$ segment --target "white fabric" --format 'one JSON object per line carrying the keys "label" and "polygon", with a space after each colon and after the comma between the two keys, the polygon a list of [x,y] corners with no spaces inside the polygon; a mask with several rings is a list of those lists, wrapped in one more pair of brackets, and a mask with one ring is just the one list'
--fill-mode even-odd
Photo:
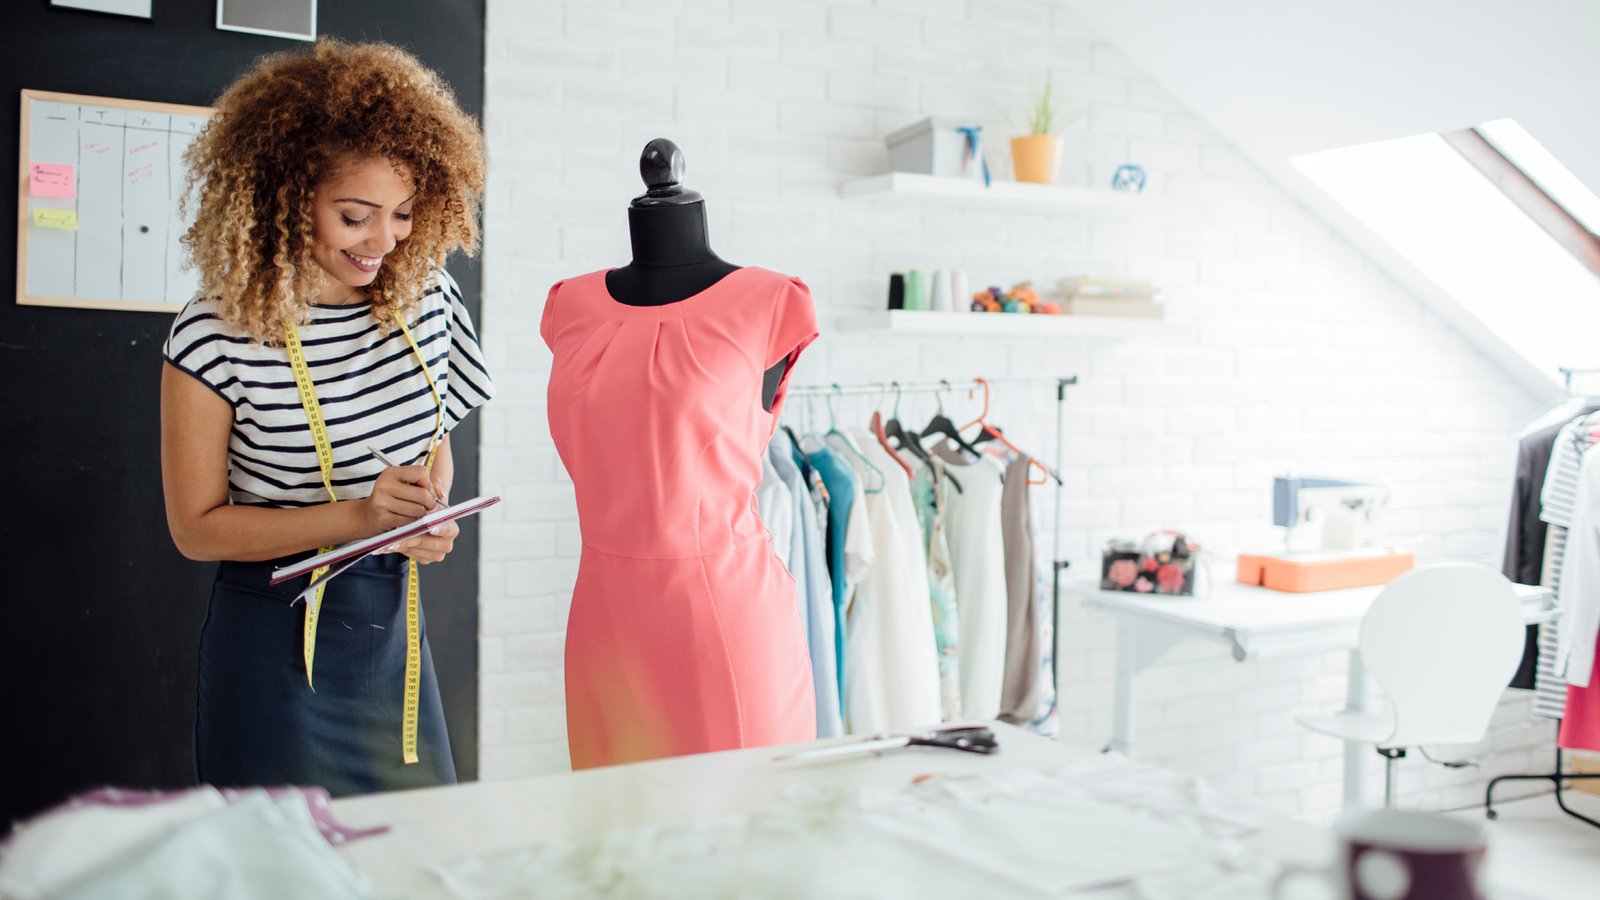
{"label": "white fabric", "polygon": [[0,897],[27,900],[54,895],[64,887],[141,850],[188,821],[227,805],[221,794],[211,787],[203,787],[165,802],[139,806],[90,805],[43,814],[18,826],[0,851]]}
{"label": "white fabric", "polygon": [[762,453],[762,477],[755,492],[759,514],[768,531],[774,554],[792,571],[792,540],[794,532],[794,511],[792,494],[766,453]]}
{"label": "white fabric", "polygon": [[1576,488],[1574,509],[1566,543],[1564,564],[1559,587],[1559,601],[1562,612],[1559,622],[1557,657],[1553,668],[1570,686],[1589,687],[1594,664],[1597,638],[1600,634],[1600,512],[1594,508],[1600,501],[1600,451],[1584,454]]}
{"label": "white fabric", "polygon": [[[787,801],[757,813],[682,824],[628,828],[477,855],[434,867],[453,895],[470,900],[527,896],[532,885],[543,900],[600,896],[667,898],[731,897],[920,900],[930,897],[1049,897],[1131,882],[1140,896],[1157,889],[1161,896],[1264,896],[1272,871],[1241,858],[1233,839],[1261,828],[1262,817],[1242,804],[1219,801],[1196,779],[1107,758],[1045,771],[997,769],[981,775],[936,778],[892,788],[800,786]],[[1218,888],[1224,878],[1234,894]]]}
{"label": "white fabric", "polygon": [[857,590],[847,623],[845,695],[845,718],[854,733],[869,733],[931,725],[941,721],[937,655],[928,596],[927,564],[905,472],[868,434],[855,440],[864,458],[882,473],[885,487],[864,497],[875,556]]}
{"label": "white fabric", "polygon": [[963,716],[970,719],[991,719],[999,713],[1003,683],[1007,624],[1007,595],[1001,514],[1002,468],[998,462],[985,456],[969,466],[948,466],[963,489],[948,491],[948,532],[960,626],[960,665]]}
{"label": "white fabric", "polygon": [[856,587],[865,576],[874,559],[876,550],[872,537],[865,499],[864,481],[872,477],[870,471],[863,477],[863,470],[855,454],[834,449],[836,456],[850,465],[857,475],[853,491],[853,497],[846,523],[845,552],[845,580],[847,595],[847,610],[852,602]]}
{"label": "white fabric", "polygon": [[[858,895],[882,884],[891,897],[902,870],[886,859],[882,865],[867,864],[834,874],[816,871],[833,865],[830,845],[811,853],[817,840],[845,846],[857,832],[829,833],[826,819],[804,817],[810,799],[846,792],[906,794],[932,776],[944,782],[1039,772],[1057,782],[1063,795],[1041,800],[1071,814],[1080,798],[1206,839],[1205,862],[1064,894],[1085,900],[1228,900],[1267,897],[1280,861],[1314,859],[1333,849],[1333,835],[1324,829],[1271,814],[1237,798],[1219,798],[1198,778],[1043,738],[997,721],[991,725],[1003,752],[985,756],[920,748],[804,765],[775,763],[772,758],[793,748],[754,748],[532,779],[485,790],[477,784],[346,798],[333,804],[341,819],[357,824],[393,823],[391,833],[354,842],[339,851],[370,878],[381,896],[425,900],[468,897],[670,897],[697,890],[703,898],[774,898],[819,896],[818,881],[825,877],[855,885],[844,896]],[[722,844],[707,883],[677,882],[669,877],[683,866],[656,853],[631,854],[627,839],[616,832],[648,828],[703,831],[770,815],[805,824],[800,845],[758,846],[757,880],[749,880],[739,846]],[[1138,851],[1141,865],[1164,863],[1165,833],[1121,831],[1126,818],[1106,820],[1113,852]],[[1098,846],[1102,820],[1092,815],[1085,821],[1062,820],[1044,832],[1067,867],[1080,840]],[[1018,896],[991,878],[978,891],[927,890],[925,898],[982,898]],[[619,865],[607,891],[592,888],[612,861]],[[981,808],[968,821],[968,832],[984,831],[989,820]],[[943,848],[922,848],[923,859],[946,853]],[[925,886],[925,876],[913,869],[906,877]],[[939,799],[939,793],[908,793],[909,797]],[[550,815],[550,810],[576,810],[576,815]]]}
{"label": "white fabric", "polygon": [[314,897],[324,900],[368,898],[374,896],[365,878],[342,860],[320,835],[303,799],[289,796],[275,802],[263,790],[188,823],[133,862],[90,879],[61,895],[60,900],[291,900]]}
{"label": "white fabric", "polygon": [[[47,897],[66,900],[264,900],[317,897],[333,900],[373,897],[368,881],[340,857],[320,834],[303,796],[287,796],[275,801],[264,790],[253,791],[225,806],[215,791],[203,787],[195,796],[147,806],[117,808],[91,807],[54,814],[37,827],[45,833],[8,847],[0,893],[9,898]],[[80,857],[70,872],[61,864],[70,854]]]}

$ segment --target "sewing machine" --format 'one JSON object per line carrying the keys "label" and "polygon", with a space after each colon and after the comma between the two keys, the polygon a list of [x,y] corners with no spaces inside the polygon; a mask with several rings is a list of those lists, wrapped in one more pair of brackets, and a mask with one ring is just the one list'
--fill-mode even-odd
{"label": "sewing machine", "polygon": [[1336,552],[1376,546],[1382,543],[1382,518],[1390,492],[1384,485],[1318,477],[1275,477],[1273,487],[1273,524],[1284,528],[1285,551],[1289,553],[1317,551]]}
{"label": "sewing machine", "polygon": [[1383,516],[1390,493],[1386,485],[1335,478],[1282,476],[1273,480],[1273,523],[1284,529],[1285,550],[1280,554],[1239,555],[1238,580],[1242,583],[1295,592],[1328,590],[1384,584],[1415,566],[1413,555],[1384,547]]}

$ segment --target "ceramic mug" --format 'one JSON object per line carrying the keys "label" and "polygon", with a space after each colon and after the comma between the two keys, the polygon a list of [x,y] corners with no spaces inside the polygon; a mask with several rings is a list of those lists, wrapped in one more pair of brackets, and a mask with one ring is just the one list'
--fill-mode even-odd
{"label": "ceramic mug", "polygon": [[1333,826],[1341,847],[1335,863],[1327,868],[1288,866],[1274,884],[1274,897],[1283,897],[1284,886],[1302,878],[1319,878],[1335,886],[1335,896],[1349,900],[1483,900],[1485,896],[1482,871],[1488,836],[1483,824],[1429,813],[1385,809],[1346,812]]}

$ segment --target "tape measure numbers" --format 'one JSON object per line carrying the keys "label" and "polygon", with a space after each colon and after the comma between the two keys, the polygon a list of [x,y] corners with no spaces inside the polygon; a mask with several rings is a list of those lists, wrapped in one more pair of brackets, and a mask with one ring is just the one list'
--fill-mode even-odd
{"label": "tape measure numbers", "polygon": [[[420,599],[418,563],[412,558],[408,563],[406,598],[407,639],[402,728],[403,762],[408,764],[417,763],[417,736],[420,701],[421,660],[420,653]],[[322,479],[331,503],[339,502],[332,486],[333,458],[330,438],[305,358],[297,328],[291,323],[285,325],[285,341],[298,392],[312,433]],[[409,328],[402,319],[397,322],[418,363],[435,401],[437,416],[423,465],[431,468],[440,442],[444,403],[424,357]],[[303,650],[308,686],[314,691],[313,672],[317,626],[325,585],[320,585],[307,603],[304,625]],[[321,578],[329,568],[324,565],[311,574],[314,581]]]}

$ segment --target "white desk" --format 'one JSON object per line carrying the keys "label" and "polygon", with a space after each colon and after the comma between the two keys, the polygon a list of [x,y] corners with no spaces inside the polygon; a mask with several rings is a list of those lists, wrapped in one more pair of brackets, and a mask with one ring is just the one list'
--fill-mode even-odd
{"label": "white desk", "polygon": [[[1118,623],[1113,704],[1113,734],[1109,748],[1133,757],[1136,714],[1135,678],[1186,636],[1214,640],[1226,645],[1238,661],[1342,650],[1351,651],[1346,708],[1355,712],[1366,708],[1367,682],[1356,648],[1361,618],[1383,588],[1379,586],[1311,593],[1287,593],[1217,579],[1209,596],[1191,597],[1100,590],[1098,578],[1073,580],[1064,586],[1069,593],[1079,596],[1086,607],[1112,614]],[[1546,622],[1552,616],[1554,597],[1548,589],[1515,584],[1527,624]],[[1345,805],[1359,805],[1365,759],[1361,745],[1347,743],[1345,751]]]}
{"label": "white desk", "polygon": [[[369,877],[379,897],[431,898],[451,896],[426,866],[549,840],[641,825],[687,823],[770,808],[806,784],[853,787],[902,785],[920,773],[976,774],[1002,767],[1042,769],[1072,763],[1100,766],[1139,785],[1177,774],[1049,740],[1000,723],[993,723],[1002,751],[992,756],[918,749],[801,768],[773,764],[772,758],[792,748],[764,748],[696,756],[502,782],[492,782],[340,799],[332,807],[341,822],[360,828],[389,823],[393,830],[340,847],[339,854]],[[1266,814],[1261,829],[1242,843],[1260,861],[1314,859],[1332,847],[1328,831]],[[1131,897],[1131,888],[1114,886],[1073,896],[1108,898]]]}

